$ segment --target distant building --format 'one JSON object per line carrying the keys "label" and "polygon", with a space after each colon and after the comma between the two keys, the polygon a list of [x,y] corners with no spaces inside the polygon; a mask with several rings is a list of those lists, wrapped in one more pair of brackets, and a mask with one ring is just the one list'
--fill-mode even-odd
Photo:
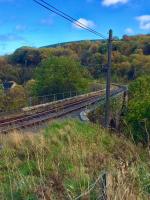
{"label": "distant building", "polygon": [[3,85],[2,83],[4,91],[6,91],[10,90],[10,89],[15,87],[16,85],[17,84],[13,81],[5,81],[4,83],[3,81]]}

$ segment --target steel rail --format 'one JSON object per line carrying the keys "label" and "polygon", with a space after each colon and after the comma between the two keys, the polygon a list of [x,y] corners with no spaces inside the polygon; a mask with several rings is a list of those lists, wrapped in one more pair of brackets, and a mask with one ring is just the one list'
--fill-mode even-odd
{"label": "steel rail", "polygon": [[[74,111],[79,110],[82,108],[86,107],[86,106],[94,104],[100,101],[102,101],[102,95],[100,92],[102,91],[96,91],[98,92],[89,93],[83,96],[83,95],[78,96],[75,98],[67,99],[62,102],[56,102],[56,104],[52,104],[53,107],[49,108],[48,110],[37,113],[35,113],[31,115],[25,116],[21,116],[18,120],[18,118],[14,120],[15,119],[10,118],[7,122],[1,123],[0,124],[0,133],[6,133],[13,130],[32,126],[37,124],[41,124],[43,122],[64,116]],[[111,96],[114,96],[126,91],[126,88],[124,87],[119,87],[116,89],[111,90]]]}
{"label": "steel rail", "polygon": [[[31,116],[33,117],[27,120],[22,120],[17,123],[14,124],[9,126],[3,127],[0,128],[4,128],[0,130],[1,134],[3,132],[7,132],[12,130],[21,128],[26,127],[33,125],[42,123],[43,122],[48,120],[57,118],[65,115],[72,112],[73,111],[78,110],[90,104],[92,104],[99,100],[99,97],[98,96],[94,97],[89,97],[88,99],[82,100],[80,102],[67,105],[68,106],[64,109],[58,112],[52,113],[49,112],[49,114],[46,112],[42,114],[44,115]],[[13,126],[14,125],[16,126]]]}
{"label": "steel rail", "polygon": [[33,112],[34,110],[36,114],[41,113],[37,110],[42,109],[44,110],[45,106],[46,108],[50,108],[52,107],[63,103],[63,105],[67,104],[69,102],[67,101],[74,102],[72,101],[77,101],[77,99],[83,98],[90,95],[93,95],[98,92],[101,93],[105,91],[106,90],[99,90],[97,91],[85,94],[83,94],[76,96],[68,98],[63,99],[56,101],[50,102],[45,104],[41,104],[36,106],[29,107],[29,111],[27,108],[27,110],[23,110],[23,112],[27,113],[23,115],[19,115],[14,117],[4,119],[0,119],[0,124],[8,122],[10,122],[11,119],[13,121],[19,119],[22,117],[26,117],[27,115],[27,117],[33,113],[28,113],[33,110]]}
{"label": "steel rail", "polygon": [[[55,111],[55,110],[67,105],[68,105],[69,102],[69,106],[72,102],[78,103],[78,101],[80,101],[84,99],[86,100],[88,98],[92,96],[94,96],[94,97],[98,95],[99,91],[95,94],[96,93],[92,94],[94,93],[90,94],[89,93],[87,97],[87,95],[83,97],[80,97],[80,96],[70,100],[70,102],[69,100],[62,102],[58,102],[58,106],[56,101],[56,104],[52,105],[53,107],[46,111],[38,112],[34,114],[21,116],[19,118],[19,116],[15,118],[12,118],[8,119],[5,121],[0,122],[0,127],[3,126],[7,125],[11,123],[19,122],[19,121],[31,118],[33,116],[37,116],[41,114],[44,114]],[[79,100],[77,99],[78,97],[79,99]]]}
{"label": "steel rail", "polygon": [[3,130],[0,130],[0,132],[5,131],[5,127],[6,127],[6,131],[9,126],[13,127],[14,130],[17,127],[12,125],[17,125],[18,123],[20,127],[21,126],[23,125],[20,123],[24,123],[30,121],[28,120],[33,120],[33,119],[42,117],[49,114],[55,113],[59,110],[63,109],[67,109],[69,107],[83,103],[96,98],[96,97],[100,96],[98,91],[98,93],[96,94],[91,96],[87,96],[86,99],[84,96],[84,99],[77,100],[68,104],[68,102],[64,105],[65,104],[58,106],[57,106],[47,111],[44,111],[40,113],[25,117],[21,117],[20,119],[15,120],[11,120],[7,122],[3,123],[0,124],[0,128]]}

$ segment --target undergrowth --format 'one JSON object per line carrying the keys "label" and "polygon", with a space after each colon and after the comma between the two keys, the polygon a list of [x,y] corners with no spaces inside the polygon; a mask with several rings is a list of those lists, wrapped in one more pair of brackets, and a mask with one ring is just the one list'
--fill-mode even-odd
{"label": "undergrowth", "polygon": [[[92,124],[88,124],[73,120],[66,120],[64,121],[56,121],[49,125],[48,125],[46,129],[37,134],[23,134],[15,132],[8,135],[0,135],[0,142],[1,146],[0,153],[0,200],[35,200],[42,199],[49,200],[74,199],[88,188],[97,178],[102,170],[107,171],[108,199],[125,200],[146,200],[150,198],[150,165],[147,151],[139,147],[135,146],[125,138],[108,133],[104,129]],[[96,200],[98,197],[97,187],[90,193],[81,199],[91,199]]]}

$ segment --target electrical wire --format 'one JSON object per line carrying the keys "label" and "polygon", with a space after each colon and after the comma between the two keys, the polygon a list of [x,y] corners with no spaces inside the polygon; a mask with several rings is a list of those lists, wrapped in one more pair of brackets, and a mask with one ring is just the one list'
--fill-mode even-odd
{"label": "electrical wire", "polygon": [[[88,31],[94,34],[99,36],[100,37],[104,39],[105,39],[107,38],[100,33],[92,29],[80,22],[74,18],[70,16],[64,12],[61,11],[55,7],[43,0],[32,0],[36,3],[48,10],[54,13],[67,20],[79,27]],[[52,8],[49,8],[50,7]]]}
{"label": "electrical wire", "polygon": [[53,6],[49,3],[48,3],[44,0],[39,0],[41,1],[55,10],[59,12],[65,16],[69,18],[74,21],[75,25],[76,23],[81,25],[82,26],[88,29],[89,30],[93,31],[98,34],[101,35],[102,38],[105,38],[105,36],[102,36],[104,35],[100,33],[93,29],[92,29],[84,24],[80,22],[76,19],[74,18],[62,11]]}

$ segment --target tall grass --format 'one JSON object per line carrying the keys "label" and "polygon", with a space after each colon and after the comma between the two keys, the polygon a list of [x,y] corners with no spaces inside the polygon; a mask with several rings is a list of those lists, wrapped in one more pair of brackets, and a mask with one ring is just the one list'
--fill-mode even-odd
{"label": "tall grass", "polygon": [[[124,138],[109,134],[101,128],[95,125],[83,123],[71,120],[64,121],[58,121],[54,122],[38,134],[23,134],[15,132],[8,135],[0,135],[0,143],[2,146],[0,152],[0,200],[19,200],[56,199],[60,200],[67,199],[73,199],[87,189],[97,178],[102,170],[106,170],[108,173],[108,199],[117,200],[148,199],[150,194],[149,187],[150,183],[148,175],[149,175],[148,156],[147,152],[139,147],[136,147]],[[91,192],[81,199],[97,199],[99,195],[99,184],[97,184]]]}

